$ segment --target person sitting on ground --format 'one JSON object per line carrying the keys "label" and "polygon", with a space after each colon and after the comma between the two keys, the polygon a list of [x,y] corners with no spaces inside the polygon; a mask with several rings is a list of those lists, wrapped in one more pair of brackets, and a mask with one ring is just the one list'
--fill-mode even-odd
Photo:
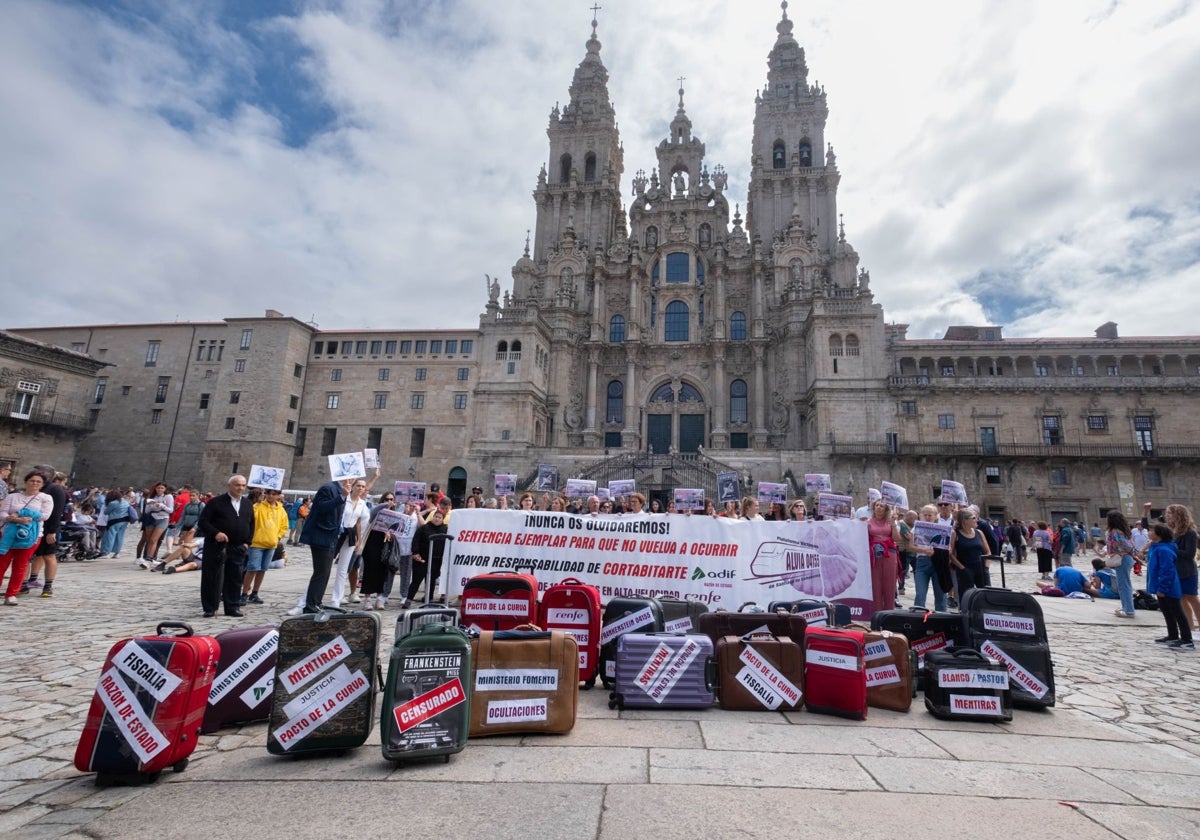
{"label": "person sitting on ground", "polygon": [[151,571],[159,571],[164,574],[168,574],[192,570],[200,567],[200,563],[203,545],[203,540],[196,535],[196,528],[183,528],[174,549],[161,561],[153,567]]}
{"label": "person sitting on ground", "polygon": [[1116,575],[1114,570],[1106,567],[1103,559],[1097,558],[1092,560],[1093,571],[1089,585],[1096,591],[1086,590],[1095,597],[1110,599],[1118,599],[1119,595],[1117,590]]}

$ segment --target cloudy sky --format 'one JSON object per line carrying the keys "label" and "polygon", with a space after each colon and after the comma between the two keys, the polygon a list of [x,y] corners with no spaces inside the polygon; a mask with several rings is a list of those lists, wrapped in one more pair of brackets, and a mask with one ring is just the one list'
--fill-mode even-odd
{"label": "cloudy sky", "polygon": [[[486,301],[483,274],[499,275],[506,289],[535,214],[530,193],[547,154],[546,121],[584,54],[594,0],[134,0],[6,0],[0,32],[0,279],[5,292],[0,326],[205,319],[259,314],[270,306],[328,329],[472,326]],[[889,320],[910,323],[909,337],[937,337],[952,323],[1000,323],[1009,335],[1088,335],[1105,320],[1117,321],[1122,335],[1200,334],[1200,3],[1190,0],[951,0],[906,2],[803,0],[789,9],[813,79],[825,86],[831,114],[827,131],[842,174],[838,208]],[[780,8],[768,0],[600,0],[599,35],[625,150],[624,192],[637,168],[649,169],[675,109],[677,77],[685,76],[687,110],[713,164],[727,167],[731,201],[745,203],[754,95],[763,84]]]}

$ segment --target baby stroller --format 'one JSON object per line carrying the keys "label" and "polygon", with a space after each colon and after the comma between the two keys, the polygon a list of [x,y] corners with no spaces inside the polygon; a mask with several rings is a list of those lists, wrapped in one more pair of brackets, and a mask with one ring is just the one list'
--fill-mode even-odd
{"label": "baby stroller", "polygon": [[[79,562],[97,558],[101,556],[97,543],[97,533],[95,529],[73,523],[65,523],[59,532],[56,545],[56,556],[59,561],[73,560]],[[89,544],[95,547],[88,548]]]}

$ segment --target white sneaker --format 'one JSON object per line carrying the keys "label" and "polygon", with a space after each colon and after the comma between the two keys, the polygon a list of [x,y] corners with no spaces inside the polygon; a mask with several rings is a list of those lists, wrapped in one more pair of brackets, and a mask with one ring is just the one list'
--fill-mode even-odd
{"label": "white sneaker", "polygon": [[385,609],[387,601],[386,597],[380,595],[377,599],[375,608],[377,611],[381,611]]}
{"label": "white sneaker", "polygon": [[151,568],[151,562],[144,559],[142,559],[137,561],[135,565],[147,570]]}
{"label": "white sneaker", "polygon": [[287,615],[292,616],[299,616],[303,614],[304,608],[300,606],[296,606],[287,611]]}
{"label": "white sneaker", "polygon": [[359,603],[363,601],[363,597],[357,592],[352,594],[349,600],[353,603]]}
{"label": "white sneaker", "polygon": [[[359,601],[363,603],[362,609],[368,611],[374,609],[375,601],[375,596],[368,596],[364,599],[359,598]],[[351,599],[353,602],[354,598]]]}
{"label": "white sneaker", "polygon": [[18,599],[14,596],[7,596],[4,602],[6,606],[16,606],[19,604]]}

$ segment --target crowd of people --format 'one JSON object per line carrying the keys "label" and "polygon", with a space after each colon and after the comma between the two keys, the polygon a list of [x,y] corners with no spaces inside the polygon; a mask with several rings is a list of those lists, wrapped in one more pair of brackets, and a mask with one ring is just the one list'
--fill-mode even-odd
{"label": "crowd of people", "polygon": [[[314,496],[285,500],[281,490],[248,487],[244,476],[231,476],[224,494],[213,495],[159,481],[144,489],[128,488],[68,490],[65,474],[43,464],[24,473],[20,489],[9,489],[12,467],[0,463],[0,582],[9,573],[4,604],[15,607],[24,593],[51,599],[65,541],[79,542],[74,559],[121,556],[129,526],[141,526],[132,561],[138,568],[168,574],[200,570],[203,614],[240,616],[246,604],[260,604],[267,571],[287,564],[287,546],[307,544],[314,560],[310,583],[290,613],[318,612],[323,605],[363,604],[363,609],[384,609],[397,582],[404,607],[410,606],[424,585],[429,599],[436,593],[454,503],[434,484],[422,502],[398,500],[389,490],[372,503],[370,491],[380,476],[325,483]],[[1152,518],[1149,503],[1132,523],[1118,510],[1108,512],[1104,528],[1097,521],[1088,529],[1064,518],[1053,526],[1045,520],[994,522],[982,516],[978,507],[943,498],[917,509],[900,510],[877,498],[853,514],[866,521],[877,610],[892,608],[912,584],[912,606],[925,609],[931,590],[934,610],[952,610],[967,589],[991,585],[992,562],[1037,563],[1039,593],[1047,595],[1118,600],[1117,617],[1133,618],[1140,603],[1161,610],[1168,631],[1158,642],[1183,650],[1194,650],[1193,631],[1200,631],[1200,600],[1197,596],[1197,530],[1191,511],[1181,504],[1168,504],[1162,517]],[[709,499],[702,510],[680,510],[639,493],[613,498],[572,498],[547,492],[485,498],[481,487],[474,487],[462,507],[604,515],[705,515],[732,520],[792,522],[813,518],[804,498],[764,505],[751,496],[716,507]],[[948,546],[922,544],[913,534],[918,520],[949,527]],[[1075,558],[1086,559],[1093,553],[1088,574],[1074,566]],[[1145,570],[1145,583],[1140,594],[1133,580]],[[330,600],[324,600],[332,576]]]}

